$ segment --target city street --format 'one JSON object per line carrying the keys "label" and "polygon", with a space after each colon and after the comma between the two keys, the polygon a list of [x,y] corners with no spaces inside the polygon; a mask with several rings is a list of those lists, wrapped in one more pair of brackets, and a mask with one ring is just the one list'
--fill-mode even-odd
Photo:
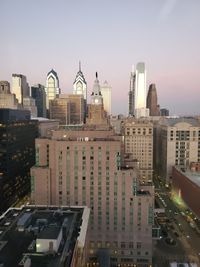
{"label": "city street", "polygon": [[166,218],[167,216],[168,222],[164,226],[168,233],[168,235],[176,241],[176,245],[174,247],[166,244],[164,238],[159,241],[158,242],[155,247],[155,252],[154,254],[155,258],[159,257],[163,262],[167,262],[167,259],[172,260],[186,260],[195,261],[200,267],[200,236],[197,232],[193,223],[191,223],[190,219],[195,217],[188,209],[188,208],[181,203],[180,205],[171,199],[171,193],[169,189],[159,178],[154,179],[156,198],[157,202],[159,206],[165,208]]}

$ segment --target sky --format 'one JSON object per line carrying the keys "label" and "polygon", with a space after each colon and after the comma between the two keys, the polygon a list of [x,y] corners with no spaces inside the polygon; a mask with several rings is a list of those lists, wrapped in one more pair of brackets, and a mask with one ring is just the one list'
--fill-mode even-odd
{"label": "sky", "polygon": [[96,70],[101,84],[106,80],[112,87],[112,114],[128,114],[128,96],[131,67],[139,62],[145,62],[147,74],[147,90],[150,83],[156,83],[158,101],[161,107],[169,109],[171,115],[191,115],[200,114],[200,0],[56,0],[0,0],[0,80],[7,80],[11,82],[12,73],[25,74],[30,85],[38,83],[45,84],[47,74],[52,68],[57,72],[60,82],[60,86],[63,93],[72,93],[72,87],[78,68],[79,59],[82,65],[82,70],[88,85],[88,100],[90,98]]}

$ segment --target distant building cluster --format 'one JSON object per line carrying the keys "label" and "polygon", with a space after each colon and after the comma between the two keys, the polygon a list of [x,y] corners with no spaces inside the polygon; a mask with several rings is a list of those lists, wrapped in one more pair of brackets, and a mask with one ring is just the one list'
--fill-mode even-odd
{"label": "distant building cluster", "polygon": [[[12,90],[8,81],[0,81],[0,208],[1,212],[14,205],[23,197],[29,193],[31,206],[10,209],[0,217],[0,242],[7,252],[12,244],[12,234],[20,239],[22,246],[18,247],[13,257],[3,257],[2,247],[0,251],[0,265],[7,266],[37,266],[37,262],[41,261],[49,266],[99,266],[103,267],[133,266],[146,267],[152,266],[153,248],[154,240],[160,239],[160,229],[154,217],[155,209],[155,191],[153,178],[158,177],[180,195],[192,210],[199,216],[200,210],[195,200],[199,194],[200,152],[200,119],[192,117],[170,117],[167,109],[161,109],[158,103],[155,83],[150,84],[147,94],[146,89],[146,75],[145,64],[141,62],[131,71],[128,116],[120,115],[112,115],[111,104],[111,87],[106,81],[101,86],[97,72],[90,99],[87,95],[87,84],[79,62],[79,67],[70,95],[61,92],[57,73],[52,69],[47,75],[45,86],[39,84],[29,87],[25,76],[20,74],[12,74]],[[188,194],[188,187],[193,197]]]}

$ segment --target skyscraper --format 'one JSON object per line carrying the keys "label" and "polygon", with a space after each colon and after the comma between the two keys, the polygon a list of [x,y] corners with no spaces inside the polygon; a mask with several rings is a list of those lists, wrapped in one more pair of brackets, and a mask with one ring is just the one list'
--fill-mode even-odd
{"label": "skyscraper", "polygon": [[46,93],[46,106],[48,110],[49,108],[49,101],[54,99],[60,94],[59,81],[58,77],[56,72],[52,69],[47,75],[45,91]]}
{"label": "skyscraper", "polygon": [[132,66],[132,68],[130,80],[130,84],[129,99],[129,115],[133,116],[134,115],[135,103],[135,77],[134,66]]}
{"label": "skyscraper", "polygon": [[159,105],[157,103],[157,95],[156,88],[155,84],[150,84],[147,97],[147,107],[149,110],[149,115],[152,116],[159,116],[160,114]]}
{"label": "skyscraper", "polygon": [[84,121],[86,120],[87,112],[87,83],[81,69],[81,62],[79,62],[79,71],[77,73],[75,80],[73,84],[73,94],[79,95],[83,95],[84,99]]}
{"label": "skyscraper", "polygon": [[25,76],[21,74],[12,74],[12,93],[14,93],[15,94],[17,99],[18,99],[19,104],[22,104],[23,106],[23,98],[29,97],[30,95],[29,86],[27,82],[26,76]]}
{"label": "skyscraper", "polygon": [[107,113],[107,115],[111,115],[111,87],[107,82],[106,80],[103,85],[102,87],[101,85],[101,92],[103,99],[103,103],[104,109]]}
{"label": "skyscraper", "polygon": [[31,94],[32,98],[36,99],[35,100],[35,103],[37,107],[38,117],[46,117],[46,95],[44,86],[40,84],[36,85],[31,87]]}
{"label": "skyscraper", "polygon": [[146,74],[145,65],[143,62],[139,62],[136,67],[136,69],[135,76],[136,74],[135,81],[135,94],[134,99],[135,99],[134,103],[135,107],[135,114],[134,114],[136,118],[145,117],[146,117],[149,115],[149,111],[146,107]]}

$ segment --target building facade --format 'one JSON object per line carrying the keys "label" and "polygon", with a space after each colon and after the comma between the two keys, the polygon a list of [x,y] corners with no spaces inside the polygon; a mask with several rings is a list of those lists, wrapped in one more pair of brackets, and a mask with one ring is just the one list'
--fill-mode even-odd
{"label": "building facade", "polygon": [[122,126],[124,138],[125,148],[125,153],[127,154],[131,154],[133,160],[138,162],[139,166],[140,179],[145,182],[150,181],[152,180],[153,168],[153,125],[150,121],[146,120],[130,118],[124,120]]}
{"label": "building facade", "polygon": [[49,111],[50,115],[50,118],[53,119],[59,120],[61,125],[82,124],[84,123],[84,100],[83,95],[76,95],[60,94],[59,97],[55,98],[55,99],[50,101]]}
{"label": "building facade", "polygon": [[14,109],[18,109],[19,105],[18,104],[18,100],[16,98],[15,94],[12,94],[10,90],[10,85],[8,81],[0,81],[0,108],[7,108]]}
{"label": "building facade", "polygon": [[184,169],[188,167],[191,162],[200,162],[200,125],[197,119],[191,118],[182,118],[162,118],[155,126],[155,154],[155,169],[160,176],[168,182],[170,181],[171,177],[172,170],[172,166],[178,166]]}
{"label": "building facade", "polygon": [[146,266],[151,263],[152,251],[152,229],[153,219],[154,197],[153,187],[149,185],[140,185],[137,179],[137,173],[133,169],[127,168],[123,168],[122,161],[123,155],[121,136],[116,136],[112,130],[92,130],[84,125],[83,129],[75,130],[62,130],[54,131],[52,137],[48,139],[44,138],[36,139],[36,162],[35,166],[31,168],[32,186],[32,191],[31,196],[33,204],[56,205],[85,205],[91,208],[91,212],[89,230],[89,235],[90,261],[96,261],[98,251],[102,249],[107,249],[113,266],[123,263],[136,263],[140,266]]}
{"label": "building facade", "polygon": [[136,75],[134,70],[134,66],[132,66],[132,70],[130,79],[130,83],[129,98],[129,114],[130,116],[134,116],[135,108],[135,81]]}
{"label": "building facade", "polygon": [[17,201],[19,198],[30,192],[30,168],[34,165],[35,159],[35,139],[37,136],[37,121],[30,121],[30,112],[25,110],[0,109],[0,208],[1,212]]}
{"label": "building facade", "polygon": [[37,108],[38,117],[42,117],[46,118],[46,98],[45,87],[43,85],[39,84],[38,85],[32,86],[31,89],[31,95],[34,100],[35,98],[35,104]]}
{"label": "building facade", "polygon": [[19,104],[22,104],[23,106],[23,98],[29,97],[30,95],[30,91],[29,86],[27,82],[26,76],[25,76],[21,74],[12,74],[12,93],[16,95],[16,97],[18,100]]}
{"label": "building facade", "polygon": [[32,117],[36,118],[38,114],[37,111],[37,107],[35,103],[35,99],[29,96],[30,97],[24,97],[23,100],[23,107],[25,110],[29,110],[31,114]]}
{"label": "building facade", "polygon": [[149,115],[152,116],[158,116],[160,115],[160,111],[159,106],[157,100],[157,95],[156,88],[155,84],[151,84],[149,87],[149,88],[147,96],[147,107],[149,110]]}
{"label": "building facade", "polygon": [[54,100],[60,94],[59,81],[57,73],[52,69],[47,75],[46,82],[45,93],[46,91],[46,107],[48,111],[49,109],[49,102],[50,100]]}
{"label": "building facade", "polygon": [[107,113],[107,115],[111,115],[112,114],[111,105],[111,92],[112,88],[107,82],[106,80],[103,85],[100,88],[103,99],[103,103],[104,109]]}

